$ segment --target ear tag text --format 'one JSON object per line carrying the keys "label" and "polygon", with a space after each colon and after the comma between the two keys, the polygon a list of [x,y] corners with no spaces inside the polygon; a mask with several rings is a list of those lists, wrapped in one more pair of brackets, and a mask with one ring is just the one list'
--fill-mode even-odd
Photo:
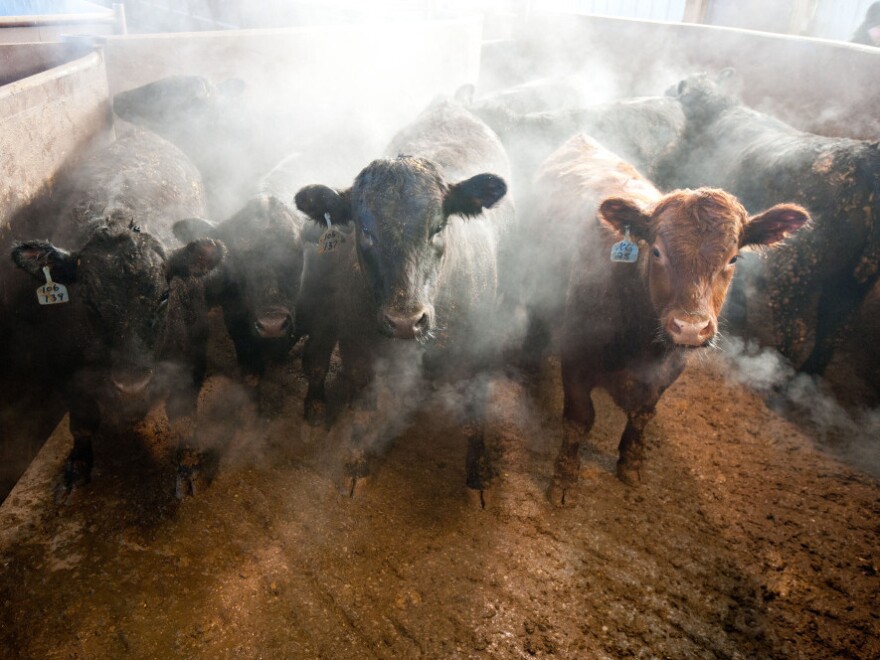
{"label": "ear tag text", "polygon": [[628,226],[625,231],[625,235],[623,239],[612,246],[610,256],[611,262],[635,263],[638,259],[639,250],[637,244],[630,239],[630,234]]}
{"label": "ear tag text", "polygon": [[325,213],[324,217],[327,227],[318,240],[318,253],[322,254],[335,251],[345,239],[343,233],[332,227],[331,218],[329,213]]}
{"label": "ear tag text", "polygon": [[55,282],[51,278],[49,266],[44,266],[42,269],[47,283],[37,288],[36,293],[39,304],[44,305],[50,305],[70,302],[66,286]]}

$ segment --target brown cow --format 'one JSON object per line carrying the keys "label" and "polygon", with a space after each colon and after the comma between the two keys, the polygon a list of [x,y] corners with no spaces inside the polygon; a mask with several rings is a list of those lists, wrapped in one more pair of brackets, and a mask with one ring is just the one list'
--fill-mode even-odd
{"label": "brown cow", "polygon": [[[542,180],[553,215],[554,222],[577,232],[560,340],[564,392],[563,439],[548,497],[558,505],[564,504],[566,492],[577,480],[580,463],[578,453],[581,440],[590,430],[596,417],[590,394],[594,387],[604,387],[627,415],[628,421],[620,442],[617,474],[625,483],[637,483],[643,454],[642,433],[662,393],[683,371],[687,349],[709,345],[716,335],[718,316],[734,272],[740,249],[773,245],[808,222],[807,212],[797,205],[781,204],[751,218],[736,198],[719,189],[678,190],[664,196],[622,160],[588,137],[576,136],[542,164]],[[634,262],[610,263],[611,248],[628,233],[639,249]],[[568,200],[575,217],[560,215],[560,199]]]}

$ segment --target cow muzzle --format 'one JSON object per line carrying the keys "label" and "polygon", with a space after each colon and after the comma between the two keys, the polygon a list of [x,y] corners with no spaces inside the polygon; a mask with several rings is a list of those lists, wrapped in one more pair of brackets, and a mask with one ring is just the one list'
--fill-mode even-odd
{"label": "cow muzzle", "polygon": [[386,310],[380,311],[379,318],[380,331],[387,336],[398,339],[411,340],[418,339],[426,335],[430,331],[432,323],[431,319],[432,313],[428,307],[423,307],[412,313],[402,313]]}
{"label": "cow muzzle", "polygon": [[712,339],[715,333],[715,325],[712,319],[702,316],[680,314],[682,315],[669,314],[665,327],[667,333],[675,344],[696,347],[703,346]]}
{"label": "cow muzzle", "polygon": [[257,334],[263,338],[281,338],[290,336],[293,331],[293,320],[291,312],[285,307],[276,306],[264,309],[258,316],[254,324],[254,328]]}
{"label": "cow muzzle", "polygon": [[153,373],[152,369],[128,367],[129,368],[113,368],[111,371],[111,380],[117,391],[122,394],[129,396],[137,395],[143,392],[152,379]]}

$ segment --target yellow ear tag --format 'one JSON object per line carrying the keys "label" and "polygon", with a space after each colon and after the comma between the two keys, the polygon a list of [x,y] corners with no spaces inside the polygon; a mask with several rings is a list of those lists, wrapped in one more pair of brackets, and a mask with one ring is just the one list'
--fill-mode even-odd
{"label": "yellow ear tag", "polygon": [[70,302],[66,287],[62,284],[56,283],[51,278],[49,266],[44,266],[42,269],[47,283],[37,288],[36,293],[39,304],[44,305],[50,305]]}
{"label": "yellow ear tag", "polygon": [[325,213],[324,216],[327,227],[318,240],[318,253],[323,254],[329,252],[335,251],[345,239],[343,233],[332,227],[331,218],[329,213]]}
{"label": "yellow ear tag", "polygon": [[638,259],[639,250],[637,244],[631,241],[628,226],[625,231],[625,237],[619,242],[614,244],[611,249],[610,258],[612,262],[635,263]]}

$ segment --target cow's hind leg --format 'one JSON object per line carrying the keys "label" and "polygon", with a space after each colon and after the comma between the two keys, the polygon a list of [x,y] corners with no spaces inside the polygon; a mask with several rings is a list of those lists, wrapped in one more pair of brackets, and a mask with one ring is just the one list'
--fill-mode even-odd
{"label": "cow's hind leg", "polygon": [[800,371],[812,375],[822,375],[830,362],[839,338],[850,324],[855,313],[875,281],[873,277],[869,283],[858,283],[852,277],[844,281],[823,286],[823,291],[819,299],[814,347],[800,367]]}
{"label": "cow's hind leg", "polygon": [[571,365],[568,360],[564,360],[562,372],[564,399],[562,443],[554,464],[554,474],[546,495],[551,503],[557,506],[564,506],[571,503],[571,490],[578,480],[581,465],[579,453],[581,443],[591,429],[595,420],[595,411],[591,396],[593,385],[587,378],[585,372]]}

